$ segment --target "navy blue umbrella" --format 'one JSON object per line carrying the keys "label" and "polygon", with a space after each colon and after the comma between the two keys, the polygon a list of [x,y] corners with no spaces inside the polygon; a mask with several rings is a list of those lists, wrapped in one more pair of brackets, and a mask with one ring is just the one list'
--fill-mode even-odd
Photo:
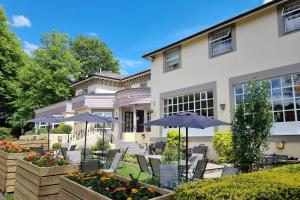
{"label": "navy blue umbrella", "polygon": [[[122,121],[109,117],[102,117],[94,114],[88,113],[82,113],[84,114],[80,114],[69,117],[62,120],[60,121],[77,121],[86,122],[85,133],[84,153],[84,159],[85,161],[86,153],[86,149],[87,131],[87,126],[88,122],[103,123],[103,128],[102,132],[103,138],[102,136],[103,142],[104,145],[104,138],[105,124],[108,123],[122,123]],[[102,149],[102,156],[103,154],[103,147]]]}
{"label": "navy blue umbrella", "polygon": [[84,161],[86,156],[86,152],[87,128],[88,122],[101,123],[111,123],[111,120],[107,118],[98,116],[98,115],[93,114],[89,113],[81,113],[83,114],[79,114],[66,118],[65,118],[60,121],[76,121],[85,122],[85,133],[84,150],[84,155],[83,159]]}
{"label": "navy blue umbrella", "polygon": [[49,139],[50,133],[50,124],[53,123],[59,123],[61,121],[62,117],[60,116],[50,116],[46,117],[41,117],[32,119],[27,121],[29,123],[47,123],[48,125],[48,150],[50,150],[50,137]]}
{"label": "navy blue umbrella", "polygon": [[[197,113],[187,112],[182,112],[168,117],[155,120],[146,123],[143,125],[152,126],[175,126],[179,127],[179,143],[178,148],[179,148],[178,152],[180,152],[180,127],[186,127],[186,152],[185,150],[186,157],[185,155],[186,161],[186,183],[188,180],[188,128],[193,128],[204,129],[210,127],[218,126],[223,125],[229,125],[231,124],[215,119],[195,114]],[[178,158],[178,166],[180,161]]]}

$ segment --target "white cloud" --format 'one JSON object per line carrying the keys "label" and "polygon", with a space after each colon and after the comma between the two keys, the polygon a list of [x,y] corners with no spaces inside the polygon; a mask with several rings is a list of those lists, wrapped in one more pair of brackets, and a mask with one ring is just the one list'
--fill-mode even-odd
{"label": "white cloud", "polygon": [[263,0],[263,4],[269,3],[270,2],[274,0]]}
{"label": "white cloud", "polygon": [[134,60],[126,58],[118,58],[120,64],[121,72],[122,74],[127,75],[130,73],[128,71],[134,70],[138,70],[139,68],[144,66],[145,64],[145,62],[138,60]]}
{"label": "white cloud", "polygon": [[29,42],[25,41],[24,40],[23,45],[24,51],[29,55],[30,55],[33,53],[31,52],[38,48],[38,46]]}
{"label": "white cloud", "polygon": [[97,33],[93,32],[90,32],[86,34],[93,37],[98,37],[99,35]]}
{"label": "white cloud", "polygon": [[23,15],[13,15],[12,20],[12,26],[15,27],[31,27],[31,21]]}

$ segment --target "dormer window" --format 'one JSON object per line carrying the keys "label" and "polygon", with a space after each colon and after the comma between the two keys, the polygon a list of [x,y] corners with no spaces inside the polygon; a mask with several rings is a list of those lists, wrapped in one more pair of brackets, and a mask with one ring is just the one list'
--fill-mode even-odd
{"label": "dormer window", "polygon": [[171,49],[165,52],[164,56],[165,62],[164,66],[165,64],[164,71],[166,72],[180,68],[181,59],[180,52],[180,47],[176,47],[176,48]]}
{"label": "dormer window", "polygon": [[300,29],[300,0],[293,2],[286,5],[282,8],[282,12],[283,28],[284,33],[286,33],[294,31]]}
{"label": "dormer window", "polygon": [[210,48],[211,57],[219,55],[224,53],[229,52],[233,50],[233,46],[232,27],[227,27],[222,29],[221,29],[214,32],[210,34],[209,38]]}

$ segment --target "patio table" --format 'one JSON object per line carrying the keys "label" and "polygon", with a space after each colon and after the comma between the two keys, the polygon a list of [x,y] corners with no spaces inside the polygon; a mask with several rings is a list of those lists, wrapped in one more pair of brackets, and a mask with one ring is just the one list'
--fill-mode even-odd
{"label": "patio table", "polygon": [[106,151],[101,152],[103,151],[92,151],[91,153],[96,156],[97,156],[99,160],[103,163],[105,163],[105,159],[107,155],[108,152]]}

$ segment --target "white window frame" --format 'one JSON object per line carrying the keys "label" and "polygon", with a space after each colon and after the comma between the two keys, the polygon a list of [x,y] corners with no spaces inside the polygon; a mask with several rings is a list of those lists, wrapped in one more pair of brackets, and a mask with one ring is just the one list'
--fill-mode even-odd
{"label": "white window frame", "polygon": [[[211,34],[209,41],[211,48],[211,53],[212,57],[215,56],[220,55],[224,53],[232,51],[234,49],[233,44],[233,38],[232,31],[232,27],[227,27],[216,31]],[[221,49],[222,50],[216,51],[215,49],[218,45],[220,50]],[[223,47],[221,46],[222,44],[223,46]]]}
{"label": "white window frame", "polygon": [[165,98],[162,100],[163,104],[163,116],[165,117],[174,115],[181,112],[185,112],[185,111],[197,113],[198,115],[202,115],[213,118],[216,114],[214,109],[215,107],[214,102],[215,104],[215,99],[213,90],[204,90],[206,91],[197,92],[181,95]]}
{"label": "white window frame", "polygon": [[[298,117],[298,113],[300,113],[300,108],[297,108],[297,99],[299,102],[300,98],[300,94],[298,97],[297,95],[296,88],[300,86],[300,81],[296,83],[296,79],[295,77],[299,76],[300,78],[300,73],[293,73],[295,74],[290,74],[277,77],[269,78],[271,79],[266,79],[269,83],[269,95],[270,93],[269,101],[272,105],[273,121],[277,123],[284,123],[295,122],[300,121],[300,114]],[[241,98],[242,101],[244,101],[245,95],[245,87],[247,87],[247,84],[237,84],[235,85],[234,86],[234,93],[235,105],[237,105],[237,97]],[[294,112],[294,116],[295,120],[294,121],[290,121],[286,119],[286,112],[291,112],[293,111]],[[294,109],[286,109],[284,103],[286,101],[292,101],[294,105]],[[292,87],[292,97],[285,97],[284,94],[285,89],[291,89]],[[291,84],[289,85],[284,85],[282,80],[286,77],[291,77]],[[276,113],[282,113],[283,117],[283,121],[276,121],[274,116],[278,114]],[[273,87],[272,84],[272,80],[276,80],[274,79],[280,79],[280,83],[279,87]],[[281,100],[282,109],[280,110],[275,110],[274,106],[276,102],[280,102]],[[276,99],[273,95],[275,91],[279,91],[280,89],[281,97]],[[236,89],[237,86],[242,87],[242,93],[237,94]]]}
{"label": "white window frame", "polygon": [[[283,32],[286,33],[292,32],[300,29],[300,0],[293,2],[286,5],[282,8],[282,14],[281,12],[282,18],[283,28]],[[293,20],[297,19],[299,24],[296,28],[291,30],[287,30],[286,22],[288,18],[293,18],[289,20]]]}
{"label": "white window frame", "polygon": [[[166,72],[171,71],[177,69],[181,67],[181,49],[178,45],[178,47],[175,47],[166,51],[165,50],[164,57],[164,71]],[[177,52],[179,54],[174,58],[168,58],[168,54],[173,53],[173,52]],[[168,63],[170,63],[171,61],[172,65]],[[172,63],[173,62],[175,63]],[[176,65],[178,66],[175,66]]]}

